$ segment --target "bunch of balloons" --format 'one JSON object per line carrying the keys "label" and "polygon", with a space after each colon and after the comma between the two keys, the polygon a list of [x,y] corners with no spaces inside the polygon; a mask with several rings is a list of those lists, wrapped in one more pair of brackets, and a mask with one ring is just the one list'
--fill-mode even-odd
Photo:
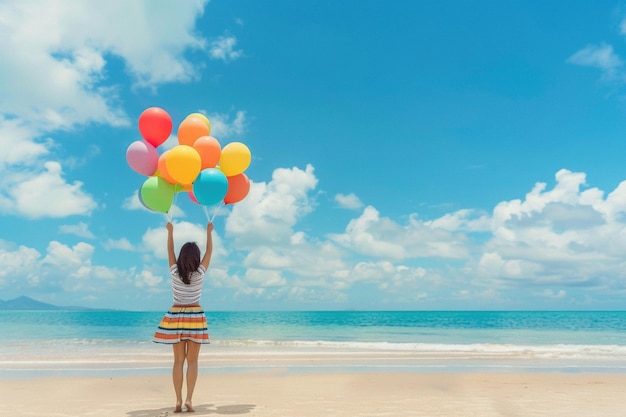
{"label": "bunch of balloons", "polygon": [[207,117],[199,113],[191,113],[177,126],[178,145],[158,155],[157,148],[168,139],[172,131],[173,123],[169,114],[161,108],[152,107],[143,111],[138,120],[139,130],[143,139],[131,143],[126,152],[126,158],[129,165],[136,172],[148,177],[139,189],[138,198],[144,206],[152,211],[165,213],[169,212],[177,192],[187,192],[191,200],[195,203],[208,206],[220,203],[233,204],[243,200],[249,192],[250,182],[244,172],[251,163],[251,153],[247,146],[240,142],[232,142],[222,148],[218,140],[211,136],[211,124]]}

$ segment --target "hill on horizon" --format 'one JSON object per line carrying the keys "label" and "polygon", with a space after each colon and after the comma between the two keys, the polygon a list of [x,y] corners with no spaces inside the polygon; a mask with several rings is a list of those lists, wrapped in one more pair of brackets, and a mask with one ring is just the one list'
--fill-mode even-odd
{"label": "hill on horizon", "polygon": [[25,296],[21,296],[15,299],[7,300],[0,300],[0,310],[63,310],[70,309],[74,310],[83,309],[80,307],[63,307],[39,301],[29,297]]}

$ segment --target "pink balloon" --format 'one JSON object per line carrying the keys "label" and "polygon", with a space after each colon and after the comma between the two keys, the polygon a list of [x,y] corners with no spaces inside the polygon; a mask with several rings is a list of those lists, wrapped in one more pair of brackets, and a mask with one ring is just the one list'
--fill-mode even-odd
{"label": "pink balloon", "polygon": [[197,204],[200,204],[196,198],[195,197],[192,191],[190,191],[189,190],[188,195],[191,201]]}
{"label": "pink balloon", "polygon": [[155,147],[144,141],[135,141],[127,148],[126,155],[127,162],[132,169],[138,173],[147,176],[152,176],[156,172],[158,164],[158,154]]}

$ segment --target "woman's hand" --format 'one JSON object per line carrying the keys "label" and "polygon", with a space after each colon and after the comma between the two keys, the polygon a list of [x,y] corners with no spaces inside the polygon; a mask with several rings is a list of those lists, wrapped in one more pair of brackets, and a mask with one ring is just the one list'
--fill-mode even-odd
{"label": "woman's hand", "polygon": [[209,222],[207,225],[207,233],[211,233],[214,229],[214,226],[212,222]]}
{"label": "woman's hand", "polygon": [[173,224],[171,222],[167,222],[166,227],[167,231],[170,233],[174,232],[173,231]]}

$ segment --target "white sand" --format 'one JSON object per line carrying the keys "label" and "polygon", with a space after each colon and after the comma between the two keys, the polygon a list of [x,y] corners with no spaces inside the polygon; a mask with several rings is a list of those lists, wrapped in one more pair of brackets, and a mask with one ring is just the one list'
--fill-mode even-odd
{"label": "white sand", "polygon": [[[626,374],[506,373],[466,373],[370,372],[334,373],[314,371],[298,373],[277,368],[261,371],[201,374],[194,394],[195,415],[232,415],[266,417],[349,416],[388,416],[392,417],[415,416],[487,417],[494,416],[568,416],[614,417],[626,414],[624,407]],[[91,416],[165,417],[173,415],[174,395],[169,375],[151,376],[6,378],[0,379],[0,417],[30,416],[62,417]]]}

